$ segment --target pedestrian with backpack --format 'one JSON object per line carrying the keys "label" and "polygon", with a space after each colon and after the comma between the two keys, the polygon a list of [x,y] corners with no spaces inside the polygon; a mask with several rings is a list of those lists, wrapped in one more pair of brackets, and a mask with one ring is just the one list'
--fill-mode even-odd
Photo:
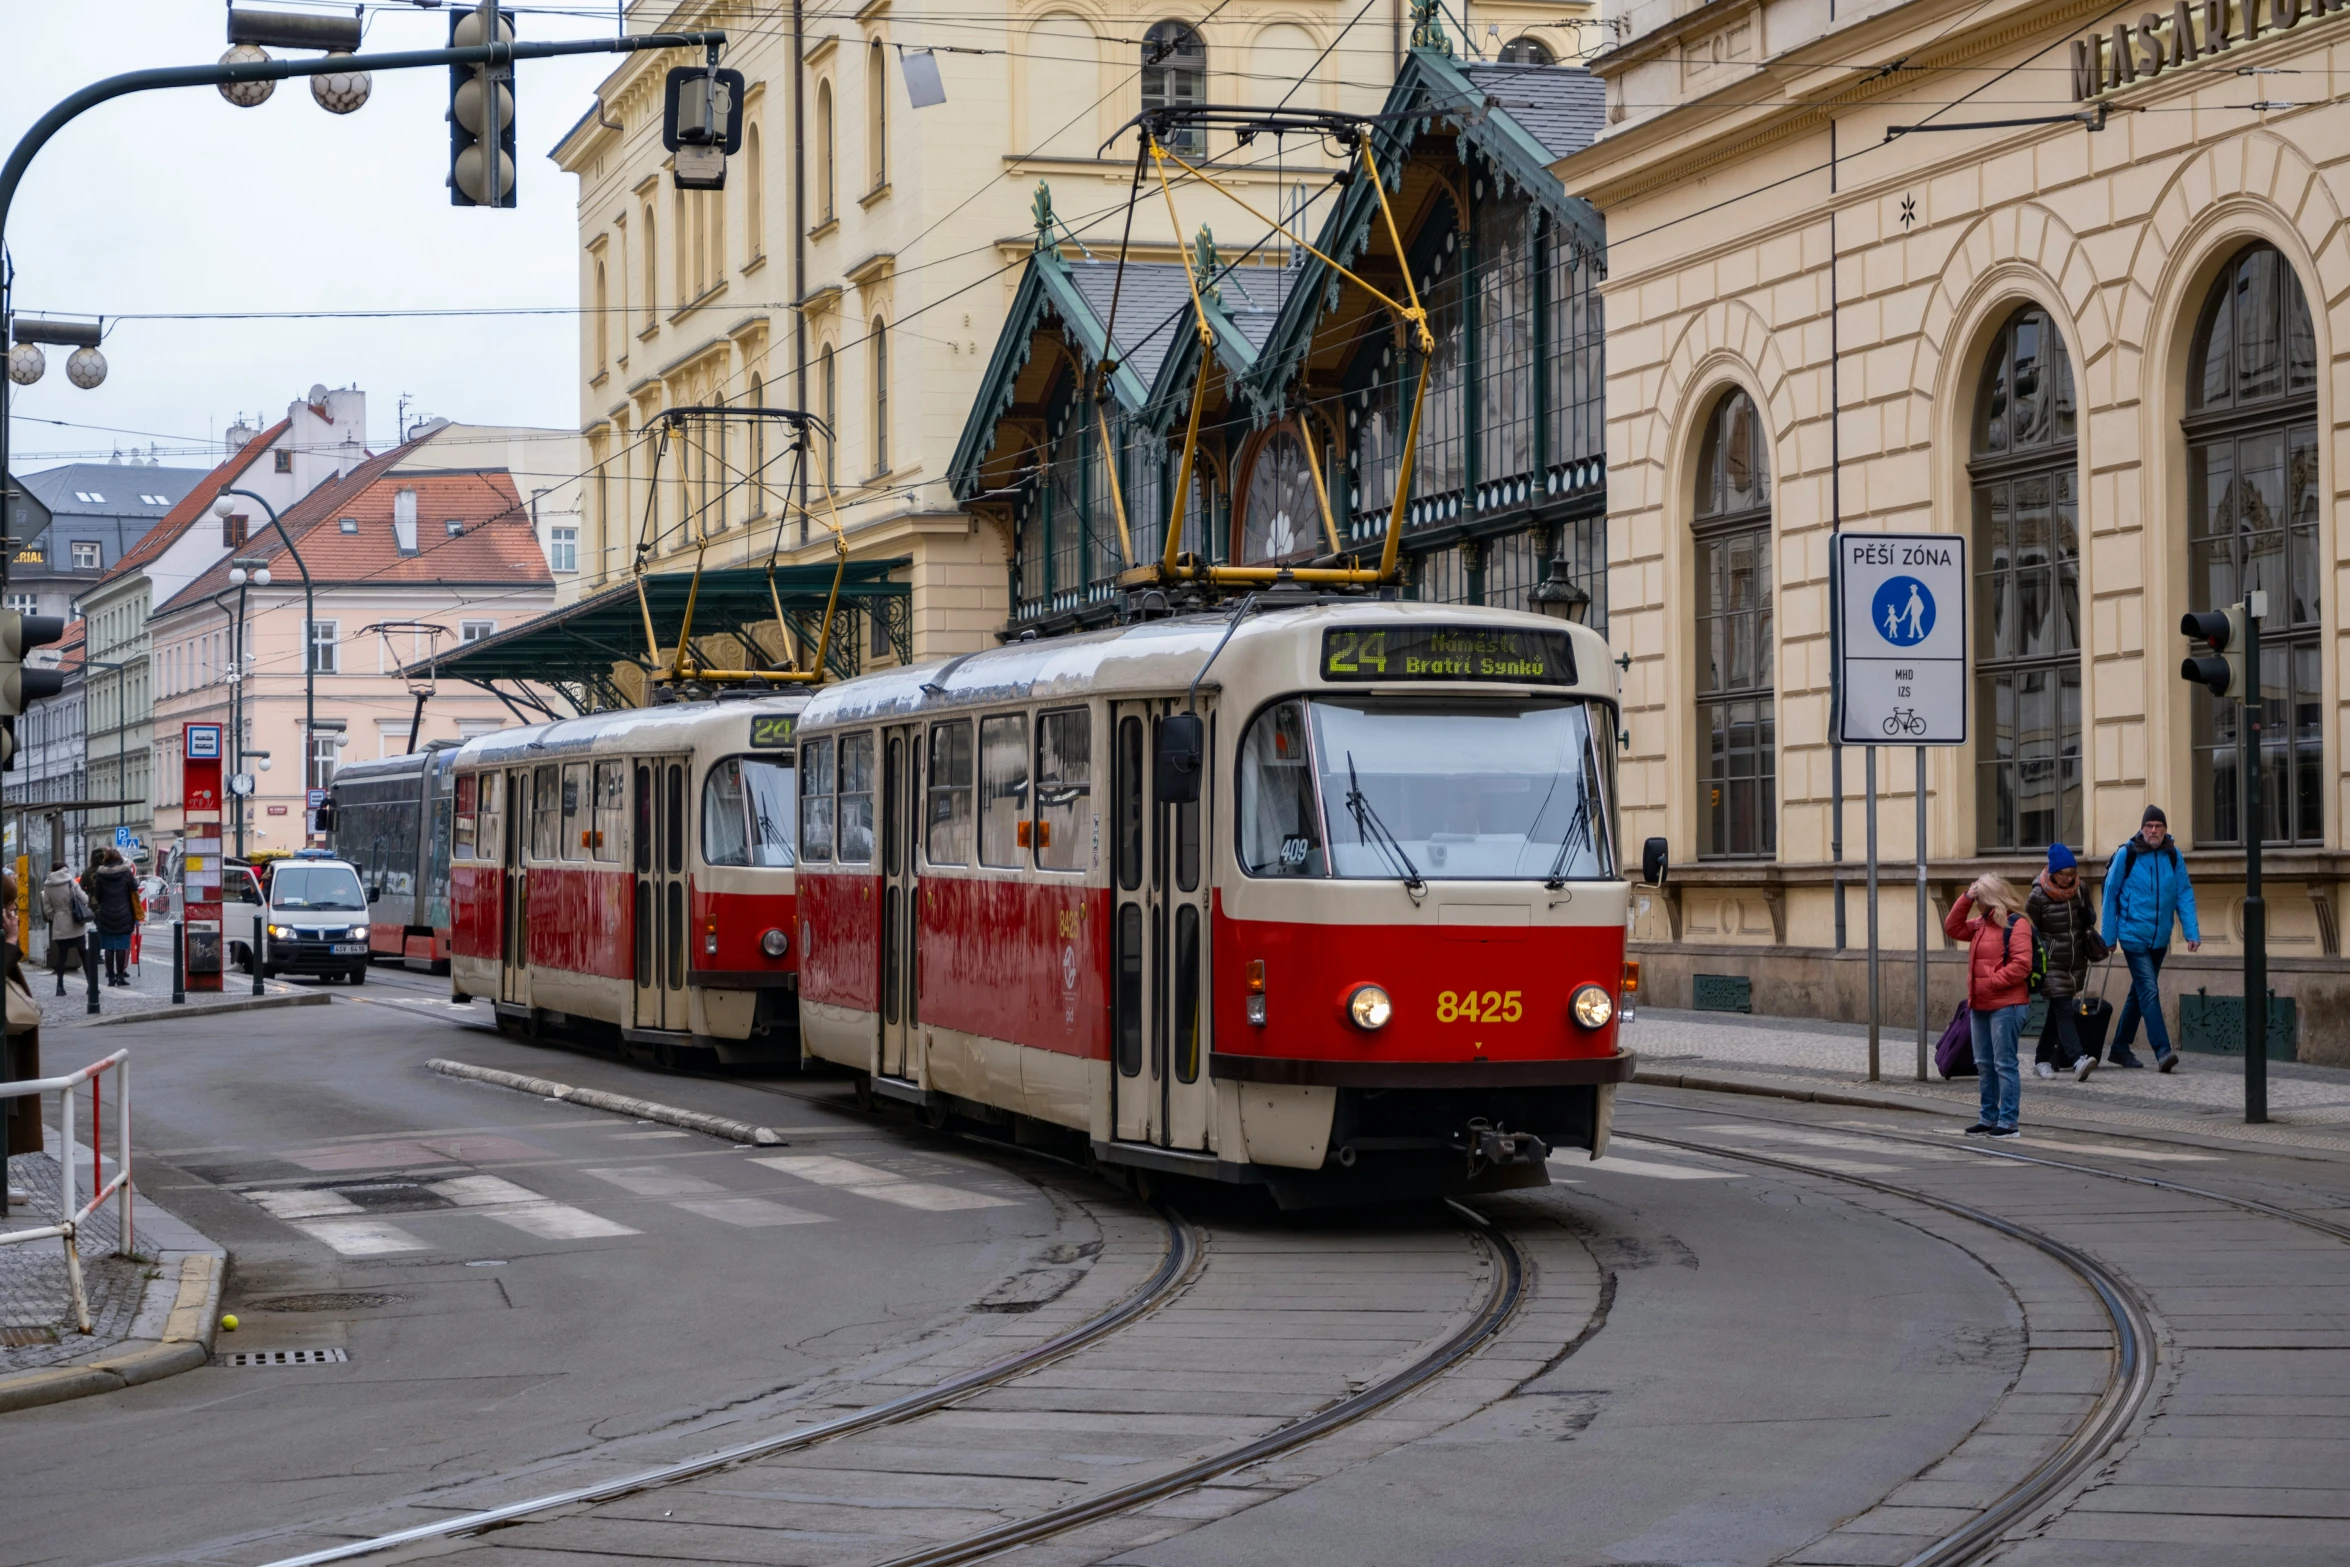
{"label": "pedestrian with backpack", "polygon": [[2189,952],[2200,951],[2200,930],[2191,879],[2159,806],[2148,804],[2138,833],[2116,850],[2108,866],[2102,898],[2102,938],[2109,947],[2119,947],[2130,972],[2131,990],[2117,1021],[2108,1060],[2116,1067],[2140,1068],[2143,1064],[2130,1050],[2142,1017],[2161,1072],[2175,1071],[2178,1059],[2166,1027],[2159,986],[2159,973],[2167,954],[2174,922],[2183,931]]}
{"label": "pedestrian with backpack", "polygon": [[2035,1054],[2035,1073],[2050,1079],[2060,1070],[2072,1072],[2084,1082],[2097,1063],[2099,1046],[2084,1050],[2079,1026],[2083,1004],[2081,999],[2090,966],[2107,955],[2093,910],[2080,879],[2076,855],[2062,843],[2050,846],[2047,866],[2036,880],[2024,910],[2041,946],[2043,974],[2038,987],[2047,1004],[2045,1021]]}
{"label": "pedestrian with backpack", "polygon": [[1978,879],[1954,904],[1944,922],[1945,936],[1968,947],[1967,999],[1971,1013],[1972,1044],[1980,1082],[1980,1118],[1967,1134],[2004,1138],[2018,1136],[2021,1077],[2018,1058],[2019,1039],[2029,1000],[2029,981],[2035,965],[2035,937],[2032,924],[2021,912],[2025,901],[2007,880],[1992,874]]}

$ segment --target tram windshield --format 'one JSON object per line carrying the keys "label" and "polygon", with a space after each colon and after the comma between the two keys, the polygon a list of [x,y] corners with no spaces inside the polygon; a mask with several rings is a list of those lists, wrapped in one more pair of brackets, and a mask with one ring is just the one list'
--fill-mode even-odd
{"label": "tram windshield", "polygon": [[795,864],[794,827],[794,771],[790,765],[763,757],[732,757],[715,764],[706,778],[703,799],[703,857],[709,865],[789,868]]}
{"label": "tram windshield", "polygon": [[1604,744],[1612,729],[1606,710],[1588,702],[1485,700],[1468,706],[1444,697],[1287,700],[1262,711],[1250,727],[1241,749],[1240,854],[1244,870],[1255,876],[1357,879],[1496,880],[1612,879],[1616,875]]}

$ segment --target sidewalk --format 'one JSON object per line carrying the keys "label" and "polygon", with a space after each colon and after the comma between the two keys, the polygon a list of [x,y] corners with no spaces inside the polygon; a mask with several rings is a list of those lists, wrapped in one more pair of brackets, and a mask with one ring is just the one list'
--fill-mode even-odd
{"label": "sidewalk", "polygon": [[[1867,1082],[1867,1028],[1838,1022],[1693,1012],[1643,1007],[1622,1031],[1622,1043],[1639,1054],[1637,1082],[1871,1104],[1974,1118],[1979,1103],[1976,1079],[1942,1080],[1928,1065],[1929,1081],[1917,1082],[1915,1019],[1885,1022],[1880,1029],[1881,1082]],[[2238,1057],[2186,1052],[2173,1074],[2101,1066],[2085,1084],[2062,1072],[2052,1080],[2032,1075],[2030,1038],[2024,1041],[2022,1121],[2028,1133],[2035,1124],[2158,1134],[2350,1157],[2350,1070],[2268,1062],[2268,1124],[2243,1123],[2243,1061]],[[1928,1045],[1939,1034],[1946,1017],[1935,1021]],[[2152,1061],[2142,1039],[2138,1054]]]}
{"label": "sidewalk", "polygon": [[[224,989],[217,993],[190,993],[187,1002],[176,1008],[171,1006],[170,924],[150,922],[143,929],[143,963],[131,970],[127,988],[108,985],[101,969],[99,988],[101,1011],[95,1018],[87,1012],[87,976],[79,968],[65,976],[65,995],[56,995],[57,979],[45,965],[26,964],[25,977],[42,1009],[45,1046],[63,1028],[164,1009],[182,1015],[211,1010],[242,1010],[255,1006],[323,1004],[332,992],[314,984],[294,985],[281,980],[266,982],[263,998],[252,997],[250,977],[234,969],[223,976]],[[52,1050],[44,1049],[45,1066]]]}
{"label": "sidewalk", "polygon": [[[134,1257],[117,1256],[119,1205],[110,1199],[86,1222],[78,1244],[93,1332],[84,1337],[73,1324],[63,1242],[53,1239],[0,1247],[0,1414],[149,1381],[203,1364],[209,1357],[226,1257],[221,1247],[134,1191]],[[14,1205],[0,1229],[33,1229],[55,1221],[59,1180],[52,1128],[52,1151],[7,1159],[9,1185],[32,1194],[29,1204]],[[76,1181],[86,1192],[90,1171],[80,1166]],[[111,1179],[114,1161],[105,1159],[102,1172]]]}

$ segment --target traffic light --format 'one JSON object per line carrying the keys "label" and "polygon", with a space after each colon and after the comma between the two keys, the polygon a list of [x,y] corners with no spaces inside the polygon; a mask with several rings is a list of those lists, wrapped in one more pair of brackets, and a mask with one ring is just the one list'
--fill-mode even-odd
{"label": "traffic light", "polygon": [[664,84],[663,144],[673,155],[673,183],[677,189],[723,190],[726,158],[741,151],[746,77],[738,70],[681,66],[670,70]]}
{"label": "traffic light", "polygon": [[2191,654],[2182,662],[2181,679],[2207,688],[2215,698],[2247,698],[2250,690],[2245,667],[2245,605],[2239,603],[2218,611],[2190,612],[2182,616],[2181,632],[2192,641],[2203,643],[2209,651]]}
{"label": "traffic light", "polygon": [[[448,181],[453,206],[516,207],[516,140],[512,66],[507,64],[450,67],[450,170]],[[451,48],[473,47],[487,41],[482,9],[471,7],[452,14],[449,39]],[[511,10],[498,7],[498,42],[510,42],[514,36]]]}
{"label": "traffic light", "polygon": [[60,670],[26,669],[22,660],[27,651],[62,640],[67,624],[62,618],[0,611],[0,769],[12,768],[15,753],[14,720],[29,703],[59,695],[66,678]]}

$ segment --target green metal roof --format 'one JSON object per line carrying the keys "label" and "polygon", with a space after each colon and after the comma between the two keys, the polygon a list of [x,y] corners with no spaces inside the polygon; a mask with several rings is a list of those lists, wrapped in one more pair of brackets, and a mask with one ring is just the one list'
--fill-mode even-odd
{"label": "green metal roof", "polygon": [[[550,711],[528,688],[553,688],[577,710],[628,705],[610,677],[614,665],[652,666],[635,582],[624,582],[600,594],[406,668],[405,676],[463,680],[497,692],[500,682],[540,711]],[[832,563],[775,566],[772,600],[767,569],[758,566],[704,570],[694,605],[694,636],[732,635],[777,662],[785,652],[771,629],[763,642],[749,628],[774,622],[776,599],[805,647],[814,647],[837,570]],[[882,616],[901,662],[910,660],[910,584],[888,581],[891,573],[911,564],[911,557],[849,561],[840,583],[840,608],[826,662],[842,678],[858,673],[865,639],[855,634],[864,616]],[[642,580],[654,630],[665,649],[675,644],[695,577],[689,571],[652,574]]]}

